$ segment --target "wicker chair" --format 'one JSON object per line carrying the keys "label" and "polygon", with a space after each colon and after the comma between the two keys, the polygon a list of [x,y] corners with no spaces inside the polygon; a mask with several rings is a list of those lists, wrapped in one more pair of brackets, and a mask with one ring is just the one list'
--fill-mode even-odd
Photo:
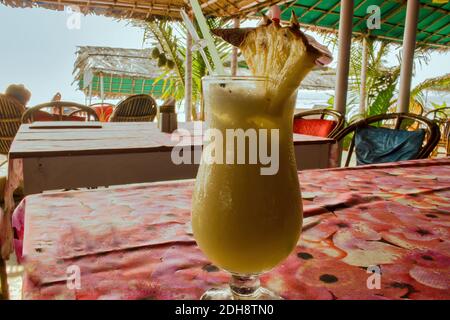
{"label": "wicker chair", "polygon": [[14,99],[1,94],[0,95],[0,154],[8,155],[11,144],[21,124],[21,118],[25,107],[18,102]]}
{"label": "wicker chair", "polygon": [[127,98],[118,104],[115,108],[109,120],[111,122],[149,122],[153,121],[157,113],[157,105],[154,99],[149,95],[143,94],[139,94]]}
{"label": "wicker chair", "polygon": [[439,148],[444,148],[447,156],[449,155],[450,143],[449,139],[450,133],[450,107],[442,107],[426,112],[424,116],[433,121],[439,126],[441,134],[441,138],[437,146],[433,152],[434,155],[437,155],[439,152]]}
{"label": "wicker chair", "polygon": [[[48,114],[51,118],[52,121],[71,121],[70,117],[78,113],[82,113],[86,115],[86,121],[99,121],[98,117],[94,110],[84,105],[72,102],[62,101],[58,101],[54,102],[51,102],[40,104],[26,110],[22,117],[22,123],[31,123],[35,121],[35,117],[45,108],[56,108],[59,110],[58,114]],[[63,112],[64,108],[71,108],[76,109],[68,115],[64,115]]]}
{"label": "wicker chair", "polygon": [[322,120],[328,117],[335,121],[336,123],[335,127],[331,130],[327,137],[332,138],[344,127],[345,123],[345,118],[343,114],[335,110],[325,109],[314,109],[302,112],[295,114],[293,119],[308,119],[308,117],[312,117],[322,119]]}
{"label": "wicker chair", "polygon": [[400,129],[411,128],[411,123],[418,123],[418,127],[423,127],[426,131],[424,142],[417,155],[417,159],[427,158],[434,149],[440,138],[440,133],[439,128],[435,123],[424,117],[419,115],[408,113],[392,113],[390,114],[385,114],[373,116],[365,119],[360,120],[351,124],[336,134],[334,138],[339,141],[346,137],[348,134],[353,134],[353,136],[349,146],[347,158],[345,164],[346,168],[348,166],[355,147],[355,137],[354,133],[357,128],[369,125],[373,125],[384,126],[383,121],[390,122],[395,121],[395,129]]}

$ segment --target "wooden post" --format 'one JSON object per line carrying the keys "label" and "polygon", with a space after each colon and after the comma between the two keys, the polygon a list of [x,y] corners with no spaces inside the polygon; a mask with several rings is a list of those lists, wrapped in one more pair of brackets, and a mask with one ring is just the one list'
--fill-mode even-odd
{"label": "wooden post", "polygon": [[[346,111],[346,104],[348,85],[349,65],[351,44],[352,30],[353,7],[354,1],[352,0],[341,0],[338,40],[338,53],[337,68],[334,103],[334,109],[345,115]],[[329,162],[331,167],[340,166],[342,155],[342,141],[340,141],[333,145],[330,154]]]}
{"label": "wooden post", "polygon": [[368,49],[367,38],[365,37],[363,38],[362,47],[362,61],[361,65],[360,86],[360,92],[359,113],[362,115],[364,115],[366,111],[367,98],[366,85],[368,61]]}
{"label": "wooden post", "polygon": [[187,122],[191,121],[192,111],[192,38],[189,32],[187,32],[186,43],[185,66],[185,121]]}
{"label": "wooden post", "polygon": [[104,101],[104,80],[103,73],[100,73],[100,90],[101,102],[103,105]]}
{"label": "wooden post", "polygon": [[408,112],[410,101],[410,92],[414,55],[415,46],[419,9],[420,5],[419,0],[407,0],[407,8],[405,26],[403,40],[402,61],[400,75],[400,81],[398,105],[398,112]]}
{"label": "wooden post", "polygon": [[[238,48],[234,46],[233,46],[232,50],[231,61],[231,74],[232,76],[236,76],[237,75],[238,63]],[[234,18],[233,21],[233,27],[235,28],[239,28],[240,24],[240,19],[238,18]]]}
{"label": "wooden post", "polygon": [[348,85],[349,65],[351,43],[352,29],[353,8],[354,0],[342,0],[341,4],[339,25],[338,44],[338,56],[337,73],[334,103],[334,109],[345,114]]}

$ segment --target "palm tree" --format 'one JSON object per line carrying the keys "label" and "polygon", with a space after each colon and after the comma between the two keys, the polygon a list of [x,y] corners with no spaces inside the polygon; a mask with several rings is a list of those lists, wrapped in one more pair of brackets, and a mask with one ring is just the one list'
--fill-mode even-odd
{"label": "palm tree", "polygon": [[[163,80],[163,93],[162,98],[174,97],[178,101],[183,100],[185,95],[185,64],[187,35],[187,31],[183,23],[176,21],[172,21],[165,19],[155,19],[145,23],[144,42],[151,40],[155,44],[154,57],[158,59],[160,66],[165,68],[165,72],[156,81]],[[192,54],[192,117],[195,121],[203,119],[203,112],[201,100],[201,78],[209,73],[199,51],[194,51]],[[223,62],[230,56],[231,46],[227,43],[215,38],[215,44],[219,52],[219,56]],[[229,22],[218,18],[208,18],[207,23],[210,29],[223,28],[227,26]],[[210,65],[215,66],[206,47],[205,49]],[[197,112],[196,106],[200,104],[200,112]],[[201,34],[197,27],[198,34]]]}
{"label": "palm tree", "polygon": [[[368,62],[366,86],[367,90],[367,104],[366,113],[362,115],[354,110],[355,106],[350,107],[349,113],[353,115],[350,119],[369,116],[391,112],[395,112],[397,107],[396,90],[400,74],[401,62],[401,55],[397,53],[397,58],[398,64],[393,67],[386,67],[386,57],[396,45],[391,43],[380,41],[375,42],[369,39],[368,42]],[[410,111],[414,113],[422,113],[425,106],[424,92],[427,90],[439,90],[437,91],[449,90],[450,84],[450,73],[439,77],[427,79],[412,89],[410,99]],[[362,46],[356,42],[352,47],[351,55],[350,76],[352,80],[350,87],[350,96],[359,96],[361,66],[362,64]],[[418,65],[428,64],[429,60],[429,52],[422,48],[417,48],[415,52],[415,58],[413,68],[413,74]]]}

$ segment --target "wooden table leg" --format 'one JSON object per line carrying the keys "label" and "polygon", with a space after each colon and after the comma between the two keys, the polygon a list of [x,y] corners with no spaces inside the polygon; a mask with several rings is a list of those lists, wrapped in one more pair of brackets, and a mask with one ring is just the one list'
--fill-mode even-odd
{"label": "wooden table leg", "polygon": [[0,295],[0,300],[8,300],[9,298],[9,289],[7,279],[6,262],[0,256],[0,284],[1,288]]}

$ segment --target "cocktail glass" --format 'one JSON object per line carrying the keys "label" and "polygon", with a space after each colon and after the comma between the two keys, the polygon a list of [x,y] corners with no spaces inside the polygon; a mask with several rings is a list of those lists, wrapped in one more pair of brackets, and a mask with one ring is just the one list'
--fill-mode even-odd
{"label": "cocktail glass", "polygon": [[209,138],[209,143],[205,144],[193,195],[192,220],[193,233],[198,245],[211,262],[230,273],[231,277],[229,287],[209,289],[201,299],[279,299],[276,294],[260,286],[259,275],[272,269],[285,259],[292,252],[298,241],[302,224],[302,208],[293,142],[292,122],[297,92],[276,101],[270,93],[273,84],[269,79],[260,77],[235,77],[218,76],[202,78],[207,127],[205,136]]}

